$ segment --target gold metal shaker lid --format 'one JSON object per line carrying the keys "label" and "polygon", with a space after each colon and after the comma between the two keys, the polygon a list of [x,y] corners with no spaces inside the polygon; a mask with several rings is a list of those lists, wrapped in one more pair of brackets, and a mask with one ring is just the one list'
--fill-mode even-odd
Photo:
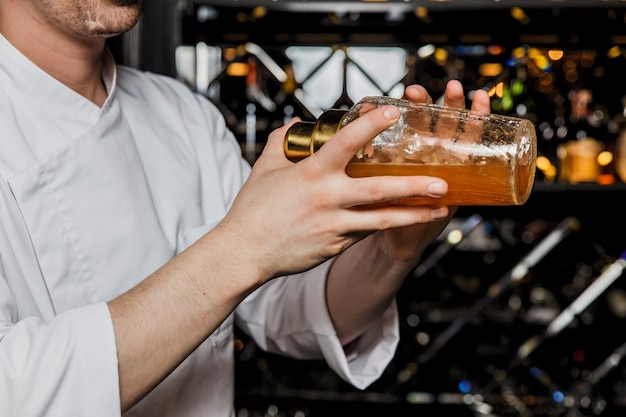
{"label": "gold metal shaker lid", "polygon": [[326,111],[314,122],[302,122],[296,123],[289,128],[285,136],[283,146],[286,157],[291,161],[296,162],[309,156],[315,152],[343,126],[342,122],[344,117],[348,110],[332,109]]}

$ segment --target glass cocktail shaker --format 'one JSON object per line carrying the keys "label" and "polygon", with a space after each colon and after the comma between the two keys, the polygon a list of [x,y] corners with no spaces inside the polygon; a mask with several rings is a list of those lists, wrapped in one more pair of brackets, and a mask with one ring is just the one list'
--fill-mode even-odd
{"label": "glass cocktail shaker", "polygon": [[294,162],[313,154],[341,128],[371,110],[384,105],[396,105],[401,111],[401,117],[395,124],[375,137],[356,154],[346,168],[347,174],[354,177],[393,175],[424,175],[442,178],[448,182],[448,195],[438,199],[420,197],[390,202],[394,204],[433,204],[490,206],[519,205],[526,203],[534,184],[537,150],[537,143],[535,127],[530,120],[514,117],[421,103],[381,96],[364,97],[349,110],[333,109],[324,112],[315,122],[299,122],[290,127],[283,142],[286,156]]}

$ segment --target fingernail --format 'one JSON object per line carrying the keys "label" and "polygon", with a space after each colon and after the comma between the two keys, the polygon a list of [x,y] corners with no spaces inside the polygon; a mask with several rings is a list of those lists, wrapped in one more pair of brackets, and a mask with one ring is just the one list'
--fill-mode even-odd
{"label": "fingernail", "polygon": [[446,193],[446,189],[445,184],[439,181],[437,181],[430,184],[429,184],[427,189],[429,193],[433,196],[442,196]]}
{"label": "fingernail", "polygon": [[431,211],[431,219],[435,220],[439,220],[444,218],[448,216],[448,212],[447,208],[443,207],[439,207],[441,208],[436,208]]}
{"label": "fingernail", "polygon": [[400,117],[400,111],[397,107],[393,106],[388,106],[384,111],[384,113],[385,117],[389,120],[394,120]]}

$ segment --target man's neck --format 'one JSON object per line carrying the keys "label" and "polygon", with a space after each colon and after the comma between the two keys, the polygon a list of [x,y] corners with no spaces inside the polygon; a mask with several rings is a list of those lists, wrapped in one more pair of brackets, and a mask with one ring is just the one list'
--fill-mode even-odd
{"label": "man's neck", "polygon": [[101,107],[107,96],[107,92],[101,77],[103,61],[102,56],[105,45],[105,39],[95,39],[83,38],[67,33],[53,30],[50,26],[33,19],[25,10],[18,7],[16,10],[4,10],[0,15],[0,33],[17,49],[36,65],[51,76],[96,104]]}

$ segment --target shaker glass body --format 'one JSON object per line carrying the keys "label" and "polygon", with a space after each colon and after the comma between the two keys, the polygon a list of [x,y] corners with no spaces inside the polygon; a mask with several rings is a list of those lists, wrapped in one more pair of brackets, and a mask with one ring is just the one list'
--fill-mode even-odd
{"label": "shaker glass body", "polygon": [[396,175],[424,175],[442,178],[448,182],[448,194],[442,198],[419,197],[389,202],[393,204],[431,204],[493,206],[520,205],[526,202],[531,192],[535,176],[537,145],[535,126],[526,119],[429,104],[416,103],[406,100],[378,96],[364,98],[348,110],[331,110],[324,114],[314,123],[304,122],[286,134],[284,151],[295,160],[306,156],[307,150],[294,151],[288,144],[298,142],[300,147],[309,145],[308,154],[313,153],[338,130],[374,108],[386,105],[396,105],[401,111],[401,117],[395,124],[378,135],[358,152],[346,168],[347,174],[353,177]]}

